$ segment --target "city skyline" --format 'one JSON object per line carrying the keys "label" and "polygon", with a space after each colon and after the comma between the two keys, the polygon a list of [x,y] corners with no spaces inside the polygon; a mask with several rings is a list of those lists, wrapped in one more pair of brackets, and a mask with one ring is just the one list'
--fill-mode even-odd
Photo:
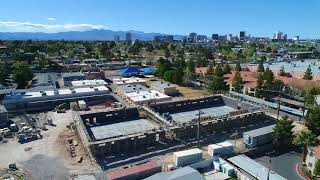
{"label": "city skyline", "polygon": [[[303,38],[320,38],[316,30],[320,28],[320,22],[314,21],[318,16],[315,11],[320,8],[320,2],[312,0],[307,3],[298,0],[293,2],[286,0],[278,2],[274,0],[257,2],[250,0],[238,2],[229,0],[225,1],[218,0],[214,1],[202,0],[196,2],[189,0],[177,2],[172,2],[168,0],[160,1],[154,1],[140,0],[136,1],[124,0],[117,1],[113,0],[104,1],[98,0],[93,2],[72,0],[65,2],[60,0],[41,3],[37,0],[33,0],[26,2],[14,0],[3,2],[0,8],[0,32],[47,32],[84,31],[96,29],[105,29],[117,31],[127,31],[131,30],[147,32],[153,32],[167,34],[172,34],[187,35],[192,32],[209,36],[213,34],[230,34],[239,35],[239,31],[244,31],[252,36],[263,36],[272,38],[274,32],[281,31],[288,34],[288,38],[292,38],[297,35]],[[305,13],[298,13],[302,11]]]}

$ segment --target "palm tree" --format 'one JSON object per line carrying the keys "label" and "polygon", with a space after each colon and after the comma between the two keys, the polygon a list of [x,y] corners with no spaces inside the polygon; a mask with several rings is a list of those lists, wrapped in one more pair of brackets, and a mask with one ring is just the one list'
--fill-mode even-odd
{"label": "palm tree", "polygon": [[295,136],[294,140],[293,141],[294,144],[298,146],[302,146],[303,148],[302,155],[302,159],[304,163],[305,160],[307,151],[307,147],[314,144],[316,141],[316,136],[309,131],[302,131],[302,132]]}

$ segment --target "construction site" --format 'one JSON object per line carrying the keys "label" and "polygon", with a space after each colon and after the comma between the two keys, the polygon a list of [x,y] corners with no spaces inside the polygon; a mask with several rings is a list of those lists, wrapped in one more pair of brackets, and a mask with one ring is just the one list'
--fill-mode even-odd
{"label": "construction site", "polygon": [[[134,157],[140,154],[139,152],[150,155],[154,154],[158,155],[160,151],[164,154],[177,150],[176,148],[184,148],[189,147],[198,143],[203,145],[224,139],[230,139],[227,132],[233,132],[236,128],[239,133],[248,129],[254,129],[258,123],[262,126],[275,123],[275,119],[266,115],[257,107],[246,103],[242,103],[234,99],[221,95],[203,97],[194,99],[166,102],[144,106],[125,108],[121,108],[100,112],[82,112],[79,116],[79,123],[77,123],[77,134],[81,138],[84,145],[97,161],[102,161],[109,165],[118,160],[115,156],[120,155],[122,159],[129,159],[134,163]],[[136,160],[143,159],[140,155]]]}

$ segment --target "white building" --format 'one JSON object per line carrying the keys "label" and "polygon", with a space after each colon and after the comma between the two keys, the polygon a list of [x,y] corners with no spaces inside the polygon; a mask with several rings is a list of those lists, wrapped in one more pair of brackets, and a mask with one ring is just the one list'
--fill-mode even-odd
{"label": "white building", "polygon": [[314,171],[315,166],[316,162],[320,159],[320,145],[316,146],[310,146],[307,148],[307,152],[305,162],[306,167],[312,174]]}
{"label": "white building", "polygon": [[145,86],[146,84],[146,80],[143,79],[138,77],[131,77],[129,78],[117,78],[113,79],[113,84],[116,86],[122,85],[135,84],[139,84]]}
{"label": "white building", "polygon": [[87,102],[102,102],[111,97],[109,94],[109,89],[104,86],[97,86],[95,87],[87,87],[77,88],[63,89],[43,91],[36,91],[32,92],[26,91],[16,91],[9,94],[4,97],[3,103],[6,108],[9,112],[20,111],[31,111],[48,110],[53,109],[57,106],[64,103],[73,102],[81,100],[85,100]]}
{"label": "white building", "polygon": [[98,86],[104,86],[109,84],[103,80],[99,79],[95,79],[93,80],[84,80],[72,81],[71,84],[72,87],[83,87]]}
{"label": "white building", "polygon": [[129,100],[138,105],[144,105],[149,104],[158,103],[166,101],[170,101],[171,99],[171,97],[157,91],[153,90],[148,90],[150,91],[137,91],[123,94],[129,99]]}

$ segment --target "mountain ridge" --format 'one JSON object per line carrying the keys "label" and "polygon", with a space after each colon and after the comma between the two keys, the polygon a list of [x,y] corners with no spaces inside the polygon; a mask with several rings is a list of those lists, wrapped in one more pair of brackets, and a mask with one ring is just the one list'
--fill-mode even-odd
{"label": "mountain ridge", "polygon": [[[93,29],[95,30],[83,31],[72,31],[52,33],[38,32],[0,32],[0,40],[90,40],[94,41],[105,40],[114,40],[114,35],[118,35],[120,36],[120,40],[125,40],[126,33],[129,32],[132,34],[132,40],[138,39],[139,40],[145,41],[149,41],[154,39],[154,36],[161,35],[167,35],[169,34],[157,33],[153,32],[149,33],[147,33],[140,31],[136,31],[132,30],[128,31],[117,31],[100,29]],[[175,40],[182,40],[184,36],[185,35],[173,35]]]}

